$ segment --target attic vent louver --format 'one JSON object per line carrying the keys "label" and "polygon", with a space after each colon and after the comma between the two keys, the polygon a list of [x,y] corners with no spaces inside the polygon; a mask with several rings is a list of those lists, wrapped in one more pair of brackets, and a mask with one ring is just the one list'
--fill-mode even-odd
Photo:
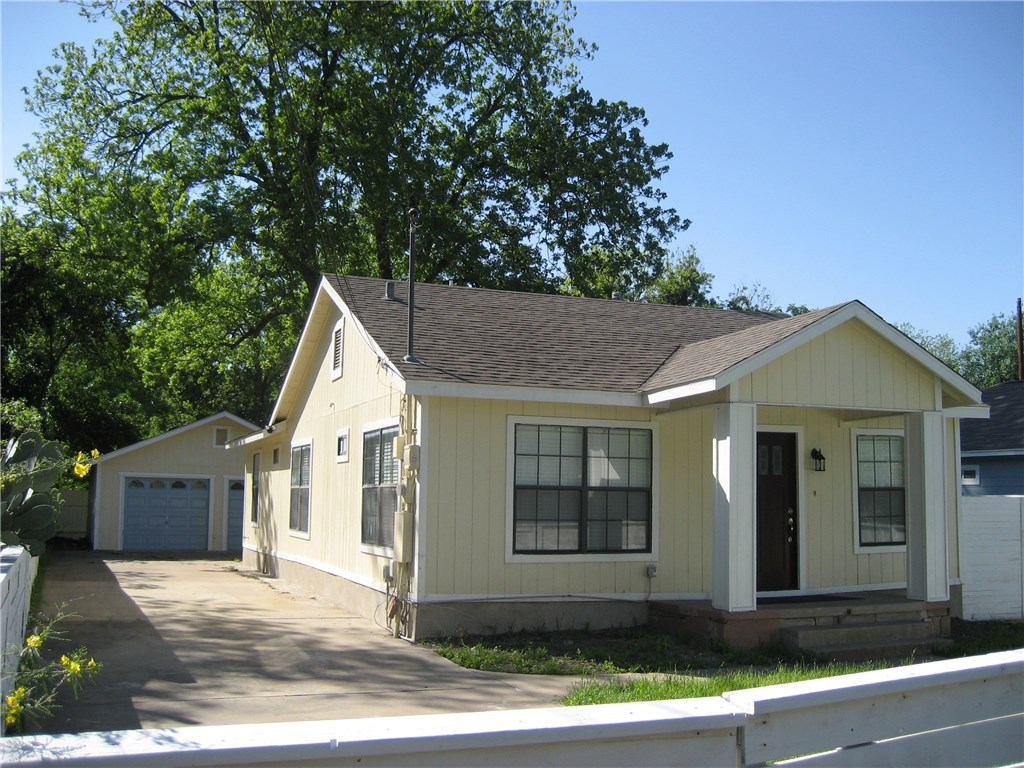
{"label": "attic vent louver", "polygon": [[385,283],[385,287],[384,300],[394,300],[394,283],[390,280]]}

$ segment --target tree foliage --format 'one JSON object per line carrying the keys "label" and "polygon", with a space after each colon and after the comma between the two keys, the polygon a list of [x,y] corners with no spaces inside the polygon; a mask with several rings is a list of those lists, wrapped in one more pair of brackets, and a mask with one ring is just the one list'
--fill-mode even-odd
{"label": "tree foliage", "polygon": [[45,412],[48,427],[67,440],[77,429],[73,392],[88,393],[94,406],[117,402],[96,440],[104,449],[225,407],[259,422],[267,413],[322,271],[404,278],[408,209],[419,209],[417,279],[526,290],[554,290],[567,281],[588,295],[607,288],[600,275],[613,273],[638,290],[660,275],[667,244],[682,225],[657,185],[672,155],[666,145],[646,142],[644,112],[635,106],[595,98],[584,88],[574,63],[593,50],[572,32],[569,3],[230,2],[97,0],[86,7],[114,19],[119,30],[89,52],[71,43],[59,47],[56,61],[39,76],[28,102],[43,126],[36,143],[18,159],[22,180],[8,197],[4,220],[4,293],[24,298],[6,311],[3,353],[8,393]]}
{"label": "tree foliage", "polygon": [[1017,344],[1015,319],[1005,314],[995,314],[987,321],[977,324],[968,330],[970,340],[965,346],[958,345],[953,338],[945,334],[930,334],[906,323],[896,326],[903,332],[955,371],[979,388],[983,389],[1017,379]]}

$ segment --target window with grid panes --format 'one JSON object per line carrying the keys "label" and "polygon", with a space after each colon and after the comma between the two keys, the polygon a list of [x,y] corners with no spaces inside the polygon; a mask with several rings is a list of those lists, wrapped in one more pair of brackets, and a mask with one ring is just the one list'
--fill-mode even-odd
{"label": "window with grid panes", "polygon": [[394,542],[394,525],[398,502],[399,463],[394,454],[394,440],[398,433],[398,426],[364,432],[363,449],[362,544],[370,546],[392,549]]}
{"label": "window with grid panes", "polygon": [[515,483],[513,508],[514,552],[518,554],[648,552],[651,548],[652,431],[646,429],[550,425],[515,424]]}
{"label": "window with grid panes", "polygon": [[291,483],[289,518],[289,529],[305,533],[309,533],[310,495],[311,461],[311,444],[293,446],[291,450],[291,465],[290,469]]}
{"label": "window with grid panes", "polygon": [[858,522],[859,542],[862,547],[901,545],[906,544],[906,521],[904,475],[904,440],[902,436],[885,434],[858,434],[856,440],[856,454],[858,493]]}

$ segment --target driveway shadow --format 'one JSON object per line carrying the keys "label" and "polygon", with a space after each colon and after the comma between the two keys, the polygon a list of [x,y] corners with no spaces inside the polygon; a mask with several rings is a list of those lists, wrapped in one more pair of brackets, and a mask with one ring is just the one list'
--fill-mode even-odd
{"label": "driveway shadow", "polygon": [[61,608],[71,614],[57,626],[64,639],[53,642],[49,650],[55,657],[84,646],[95,659],[104,665],[94,682],[83,686],[77,699],[66,689],[59,694],[55,711],[37,724],[26,723],[26,733],[68,733],[115,729],[133,729],[142,727],[132,697],[153,679],[188,685],[196,682],[194,677],[131,597],[126,594],[99,552],[53,551],[50,555],[44,574],[40,612],[51,617]]}

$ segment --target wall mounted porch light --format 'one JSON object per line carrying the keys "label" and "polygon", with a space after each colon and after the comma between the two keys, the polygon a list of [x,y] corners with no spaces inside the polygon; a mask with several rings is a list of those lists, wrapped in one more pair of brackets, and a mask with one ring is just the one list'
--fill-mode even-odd
{"label": "wall mounted porch light", "polygon": [[814,463],[814,471],[822,472],[825,471],[825,466],[826,458],[818,448],[812,448],[810,455]]}

